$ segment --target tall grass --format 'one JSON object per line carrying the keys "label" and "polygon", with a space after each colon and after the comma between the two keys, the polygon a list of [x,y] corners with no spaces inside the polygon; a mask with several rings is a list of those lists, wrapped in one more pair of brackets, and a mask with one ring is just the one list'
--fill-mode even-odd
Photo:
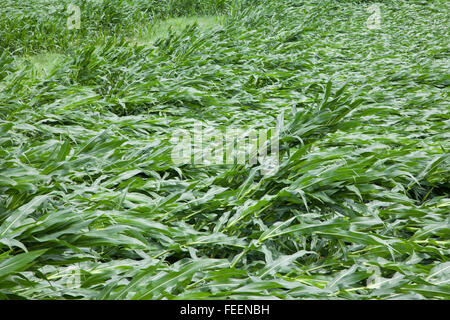
{"label": "tall grass", "polygon": [[[44,50],[52,50],[65,51],[78,45],[83,42],[95,43],[108,36],[123,36],[136,34],[146,24],[150,24],[165,18],[198,15],[212,15],[224,13],[230,8],[232,2],[223,0],[172,0],[168,1],[156,0],[41,0],[24,1],[5,0],[2,4],[2,15],[0,21],[0,48],[19,54],[35,53]],[[67,9],[69,4],[79,6],[82,13],[81,30],[68,30],[67,23],[68,13]]]}

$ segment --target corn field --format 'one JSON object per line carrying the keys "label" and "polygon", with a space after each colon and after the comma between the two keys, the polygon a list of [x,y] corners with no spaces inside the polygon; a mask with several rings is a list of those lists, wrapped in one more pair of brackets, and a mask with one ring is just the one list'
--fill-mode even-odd
{"label": "corn field", "polygon": [[[449,62],[450,2],[443,0],[316,1],[310,0],[2,0],[0,4],[0,299],[106,299],[110,300],[205,299],[450,299],[450,135]],[[252,133],[275,128],[255,147],[276,150],[277,169],[265,173],[263,160],[253,157],[248,149],[239,153],[244,161],[220,162],[196,161],[212,139],[195,140],[195,127],[214,134],[220,146],[227,130],[239,129],[238,136],[251,138]],[[176,137],[194,151],[181,163],[173,160]]]}

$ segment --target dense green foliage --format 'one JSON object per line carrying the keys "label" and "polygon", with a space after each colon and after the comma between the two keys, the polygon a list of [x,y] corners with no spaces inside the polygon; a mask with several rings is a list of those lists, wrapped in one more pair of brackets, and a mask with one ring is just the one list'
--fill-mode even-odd
{"label": "dense green foliage", "polygon": [[[196,14],[200,15],[219,14],[223,12],[229,7],[224,0],[88,0],[28,0],[24,1],[10,0],[3,0],[0,24],[0,48],[6,48],[15,53],[31,53],[43,50],[54,50],[65,51],[78,47],[80,43],[90,42],[95,43],[103,40],[105,36],[123,37],[127,35],[133,35],[142,32],[143,23],[150,24],[159,18],[183,16]],[[76,32],[71,32],[67,27],[67,20],[69,13],[67,9],[69,4],[78,5],[82,13],[82,28]]]}
{"label": "dense green foliage", "polygon": [[[449,225],[450,199],[449,8],[448,1],[381,1],[381,29],[367,28],[369,1],[291,0],[239,1],[199,0],[167,1],[141,0],[70,1],[82,6],[82,29],[67,31],[67,1],[29,1],[3,0],[0,9],[0,240],[0,299],[250,299],[254,298],[395,299],[446,299],[450,298]],[[171,133],[180,128],[191,128],[193,119],[223,130],[229,127],[273,127],[279,113],[284,110],[287,124],[281,134],[280,170],[274,175],[261,176],[257,165],[177,166],[171,162]],[[142,31],[151,29],[156,20],[183,15],[214,15],[222,16],[216,27],[205,29],[193,24],[180,31],[172,31],[157,40],[145,41]]]}

